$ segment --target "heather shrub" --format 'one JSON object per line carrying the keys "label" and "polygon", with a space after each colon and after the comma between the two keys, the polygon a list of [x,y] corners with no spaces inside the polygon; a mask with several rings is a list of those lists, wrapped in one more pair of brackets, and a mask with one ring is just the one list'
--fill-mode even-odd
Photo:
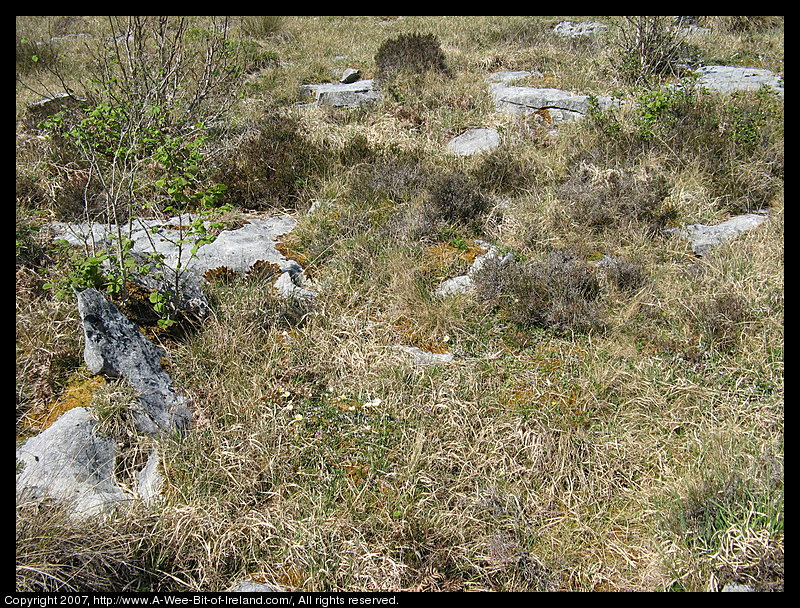
{"label": "heather shrub", "polygon": [[484,189],[501,193],[512,193],[522,189],[534,181],[533,169],[530,164],[521,158],[518,151],[504,147],[494,151],[490,154],[484,155],[470,173],[475,182],[480,183]]}
{"label": "heather shrub", "polygon": [[601,169],[591,164],[582,164],[572,169],[570,177],[559,187],[558,192],[562,200],[568,207],[568,213],[574,221],[597,232],[612,228],[622,228],[633,225],[640,225],[651,231],[656,231],[666,226],[670,220],[675,219],[675,212],[663,202],[669,193],[670,186],[666,178],[662,175],[639,177],[628,171],[613,169]]}
{"label": "heather shrub", "polygon": [[448,72],[445,55],[436,36],[432,34],[403,34],[385,41],[380,47],[375,57],[375,61],[377,69],[377,78],[384,80],[389,79],[396,74],[403,71],[419,72],[434,71],[444,73]]}
{"label": "heather shrub", "polygon": [[734,293],[727,292],[716,295],[696,307],[695,318],[696,326],[706,344],[724,350],[728,350],[734,347],[738,342],[747,322],[751,320],[750,306],[744,298]]}
{"label": "heather shrub", "polygon": [[601,312],[597,301],[601,292],[599,280],[590,266],[571,252],[562,250],[551,253],[542,261],[531,263],[513,261],[501,266],[498,260],[491,260],[475,274],[476,291],[483,300],[507,318],[524,327],[541,327],[550,328],[560,333],[572,331],[587,331],[602,328]]}
{"label": "heather shrub", "polygon": [[226,149],[215,170],[215,179],[227,186],[226,202],[250,209],[261,209],[291,207],[295,205],[305,182],[322,161],[321,151],[301,134],[295,119],[275,114],[269,114],[250,125],[239,137],[237,144]]}
{"label": "heather shrub", "polygon": [[433,221],[449,223],[480,231],[480,221],[482,217],[489,209],[491,202],[473,182],[464,174],[456,172],[451,172],[432,177],[428,187],[428,194],[423,213]]}
{"label": "heather shrub", "polygon": [[640,289],[647,282],[647,275],[643,266],[637,263],[619,259],[615,259],[613,263],[606,265],[606,274],[609,280],[619,291],[628,292]]}
{"label": "heather shrub", "polygon": [[411,151],[404,151],[393,149],[375,149],[369,146],[364,138],[357,137],[350,140],[340,152],[340,162],[346,166],[354,166],[348,175],[348,197],[352,200],[378,202],[390,201],[394,203],[407,202],[420,196],[428,182],[430,170],[426,166],[421,154]]}

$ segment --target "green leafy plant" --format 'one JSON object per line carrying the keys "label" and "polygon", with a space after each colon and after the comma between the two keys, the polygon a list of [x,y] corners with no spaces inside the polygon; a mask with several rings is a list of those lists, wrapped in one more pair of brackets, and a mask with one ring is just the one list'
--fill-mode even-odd
{"label": "green leafy plant", "polygon": [[[89,222],[100,219],[107,224],[110,243],[87,243],[84,260],[78,260],[77,274],[72,275],[73,288],[85,284],[86,260],[105,261],[105,287],[109,292],[123,294],[129,278],[151,264],[140,265],[132,254],[131,234],[137,217],[178,215],[178,234],[173,243],[178,247],[178,259],[170,292],[154,302],[165,322],[173,303],[166,301],[180,294],[181,277],[190,258],[196,255],[199,247],[212,241],[214,220],[227,208],[220,203],[227,187],[212,180],[204,152],[208,128],[203,119],[215,120],[225,111],[230,92],[222,95],[221,90],[237,72],[233,48],[228,42],[224,29],[192,30],[184,18],[154,17],[131,17],[126,20],[111,18],[112,29],[123,33],[108,42],[115,53],[96,57],[99,73],[83,107],[83,115],[76,117],[60,111],[39,124],[52,135],[71,143],[88,172],[88,183],[96,183],[103,196],[104,208],[98,212],[86,198],[83,217]],[[148,262],[163,263],[154,246]],[[123,44],[121,40],[130,34],[142,44]],[[197,48],[206,50],[204,59],[199,59]],[[201,70],[189,69],[199,60]],[[194,214],[184,222],[185,213]]]}
{"label": "green leafy plant", "polygon": [[635,83],[649,83],[655,78],[671,75],[680,75],[681,67],[690,50],[685,39],[686,35],[672,26],[672,18],[667,16],[624,16],[618,24],[616,36],[612,43],[611,63],[624,80]]}
{"label": "green leafy plant", "polygon": [[692,76],[683,79],[679,84],[670,88],[655,88],[646,90],[637,97],[637,118],[638,134],[642,139],[649,140],[661,135],[672,128],[685,116],[691,113],[696,109],[698,100],[695,85],[697,76]]}
{"label": "green leafy plant", "polygon": [[779,116],[778,109],[777,93],[769,87],[763,86],[750,100],[740,94],[734,94],[730,103],[726,104],[720,129],[728,137],[746,154],[750,154],[766,140],[765,133],[769,124]]}

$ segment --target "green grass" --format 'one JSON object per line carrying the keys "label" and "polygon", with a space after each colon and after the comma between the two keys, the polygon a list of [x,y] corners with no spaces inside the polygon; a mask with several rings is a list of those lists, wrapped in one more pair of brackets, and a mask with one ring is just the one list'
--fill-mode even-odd
{"label": "green grass", "polygon": [[[613,34],[587,43],[552,38],[548,30],[562,19],[605,21],[602,17],[409,17],[232,17],[231,39],[247,42],[239,101],[224,122],[209,130],[204,153],[210,178],[228,185],[235,216],[289,210],[299,222],[287,246],[321,289],[311,312],[276,300],[270,278],[254,276],[207,286],[214,314],[199,328],[172,335],[147,329],[167,350],[172,377],[194,404],[195,426],[183,439],[163,441],[164,501],[88,524],[76,523],[57,505],[17,509],[17,590],[223,590],[246,576],[301,591],[702,591],[739,581],[764,590],[783,589],[783,101],[762,95],[666,97],[626,81],[611,68],[620,51]],[[103,18],[17,17],[17,435],[24,436],[67,391],[69,379],[83,368],[80,326],[74,304],[58,300],[42,286],[69,276],[69,254],[51,246],[41,228],[50,220],[82,217],[87,167],[58,138],[46,139],[25,119],[24,104],[88,78],[90,50],[110,29]],[[387,39],[416,33],[432,34],[441,46],[449,73],[396,74],[389,94],[371,111],[297,106],[299,84],[337,80],[337,70],[357,66],[365,79],[377,75],[376,54]],[[544,74],[535,85],[625,98],[623,108],[553,129],[536,118],[495,113],[483,79],[492,71],[535,68]],[[708,17],[713,33],[691,39],[700,57],[783,71],[783,18],[731,21]],[[465,271],[479,237],[516,254],[511,274],[484,298],[431,296],[439,281]],[[662,226],[716,221],[762,205],[770,208],[769,222],[697,259],[686,243],[661,235]],[[107,383],[92,396],[106,431],[127,447],[117,471],[120,483],[132,485],[131,470],[147,453],[118,404],[131,397],[119,383]],[[475,125],[500,129],[505,144],[486,156],[454,157],[444,150],[448,139]],[[77,30],[93,36],[53,42],[71,79],[62,83],[20,40],[42,41]],[[399,343],[456,355],[454,364],[416,368],[395,348]],[[625,262],[617,275],[601,273],[593,264],[605,254]],[[327,201],[312,217],[303,214],[315,199]],[[524,280],[548,297],[532,298]],[[142,172],[142,193],[156,176]]]}

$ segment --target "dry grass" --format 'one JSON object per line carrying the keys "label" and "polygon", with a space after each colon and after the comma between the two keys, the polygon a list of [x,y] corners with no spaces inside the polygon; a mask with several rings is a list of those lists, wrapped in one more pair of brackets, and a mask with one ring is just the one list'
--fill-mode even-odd
{"label": "dry grass", "polygon": [[[555,139],[539,120],[494,113],[483,80],[491,70],[539,68],[543,85],[635,99],[637,94],[610,70],[610,43],[556,40],[547,31],[563,17],[410,17],[232,18],[232,31],[254,39],[258,52],[273,57],[249,83],[234,132],[250,138],[241,158],[211,138],[213,168],[236,175],[242,200],[264,188],[276,195],[270,205],[305,210],[313,199],[328,201],[312,216],[301,215],[288,248],[303,259],[321,292],[312,310],[277,300],[268,275],[216,282],[207,288],[214,313],[200,330],[165,342],[176,384],[193,400],[196,425],[182,440],[162,443],[164,500],[89,524],[73,521],[57,506],[17,506],[17,590],[223,590],[243,577],[305,591],[607,591],[716,590],[733,581],[772,591],[783,586],[783,113],[772,115],[752,157],[718,134],[687,127],[723,113],[723,104],[698,104],[690,122],[664,126],[660,140],[641,139],[635,103],[609,118],[560,126]],[[40,284],[65,272],[64,262],[39,233],[35,208],[57,216],[68,181],[53,143],[24,134],[18,138],[17,429],[69,396],[68,383],[82,367],[80,330],[74,305],[53,299]],[[380,105],[368,112],[312,107],[295,110],[297,84],[336,79],[337,70],[359,66],[365,79],[376,75],[375,54],[386,39],[416,32],[437,36],[451,76],[400,74]],[[514,251],[518,270],[565,291],[541,309],[511,277],[494,299],[432,297],[440,280],[466,272],[478,236]],[[684,242],[658,235],[665,224],[719,221],[730,214],[738,180],[754,179],[771,210],[764,226],[696,259]],[[705,18],[715,32],[693,40],[705,57],[732,58],[783,71],[782,21],[729,22]],[[95,400],[106,431],[128,444],[118,472],[123,484],[144,453],[115,406],[126,390],[112,382]],[[488,156],[456,158],[443,151],[448,139],[473,125],[500,128],[505,146]],[[593,322],[569,323],[570,277],[556,271],[557,251],[569,250],[574,282],[590,286]],[[269,165],[281,179],[274,189],[251,180],[264,167],[258,138],[277,134],[287,146],[272,148]],[[455,355],[453,364],[416,367],[396,347],[400,343]],[[57,22],[18,17],[17,33],[43,41]],[[604,254],[626,262],[615,276],[594,265]],[[104,21],[84,17],[86,32],[101,35]],[[64,60],[82,64],[78,38]],[[18,112],[34,95],[18,85]],[[48,88],[59,86],[46,71],[32,71]],[[34,184],[19,178],[43,171],[46,179]]]}

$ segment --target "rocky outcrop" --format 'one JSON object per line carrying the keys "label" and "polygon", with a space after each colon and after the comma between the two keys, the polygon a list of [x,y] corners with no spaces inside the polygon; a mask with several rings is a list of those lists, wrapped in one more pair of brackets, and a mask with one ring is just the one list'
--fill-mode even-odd
{"label": "rocky outcrop", "polygon": [[713,248],[721,244],[761,225],[767,217],[764,211],[736,216],[717,225],[692,224],[684,227],[667,229],[665,232],[688,240],[695,254],[699,256],[704,255]]}
{"label": "rocky outcrop", "polygon": [[128,319],[96,289],[88,288],[77,294],[79,311],[82,321],[85,341],[84,354],[85,363],[93,373],[99,373],[112,378],[124,378],[139,395],[139,402],[132,405],[137,430],[151,435],[183,431],[190,425],[192,418],[186,398],[177,392],[169,375],[162,367],[163,352],[140,332],[138,326]]}
{"label": "rocky outcrop", "polygon": [[97,431],[97,423],[88,409],[83,407],[76,407],[64,413],[47,429],[38,435],[29,439],[16,449],[16,458],[21,468],[17,476],[16,485],[17,503],[48,498],[64,501],[72,505],[75,514],[79,516],[94,516],[109,512],[131,498],[114,482],[114,467],[117,454],[115,443],[112,439],[100,436]]}
{"label": "rocky outcrop", "polygon": [[509,76],[510,72],[502,72],[499,78],[496,74],[487,79],[489,83],[489,91],[492,97],[496,110],[501,112],[530,114],[537,113],[550,123],[557,123],[581,119],[587,114],[592,106],[593,100],[599,110],[605,110],[619,104],[619,100],[608,97],[600,96],[581,95],[553,88],[541,88],[522,86],[516,86],[510,83],[520,79],[515,76]]}

